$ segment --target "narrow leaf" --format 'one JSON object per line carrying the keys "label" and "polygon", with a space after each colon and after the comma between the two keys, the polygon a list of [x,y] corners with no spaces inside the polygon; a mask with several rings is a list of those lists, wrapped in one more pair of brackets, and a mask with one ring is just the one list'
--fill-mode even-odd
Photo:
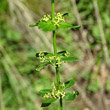
{"label": "narrow leaf", "polygon": [[76,99],[77,95],[79,95],[79,92],[77,91],[73,92],[69,91],[67,91],[64,98],[65,101],[74,101],[72,100]]}
{"label": "narrow leaf", "polygon": [[53,54],[51,53],[49,53],[45,56],[48,58],[53,56]]}
{"label": "narrow leaf", "polygon": [[37,24],[30,24],[29,27],[33,27],[37,26]]}
{"label": "narrow leaf", "polygon": [[41,63],[36,69],[37,71],[41,71],[43,68],[49,64],[49,62],[43,62],[45,63]]}
{"label": "narrow leaf", "polygon": [[65,83],[65,89],[72,87],[75,83],[75,81],[74,80],[70,80],[66,82]]}
{"label": "narrow leaf", "polygon": [[50,98],[46,99],[47,98],[43,99],[43,103],[52,103],[56,101],[58,99],[56,98]]}
{"label": "narrow leaf", "polygon": [[46,107],[50,105],[52,103],[42,103],[41,107]]}
{"label": "narrow leaf", "polygon": [[65,22],[61,22],[59,25],[60,28],[65,29],[69,29],[73,27],[72,24]]}
{"label": "narrow leaf", "polygon": [[65,56],[66,51],[61,51],[56,54],[59,56]]}
{"label": "narrow leaf", "polygon": [[42,97],[46,94],[52,91],[51,89],[45,89],[43,90],[42,90],[39,92]]}
{"label": "narrow leaf", "polygon": [[38,26],[39,21],[35,24],[30,24],[29,27],[33,27]]}
{"label": "narrow leaf", "polygon": [[78,61],[78,58],[70,57],[62,57],[61,60],[64,61]]}
{"label": "narrow leaf", "polygon": [[63,16],[64,18],[64,16],[68,16],[70,14],[68,13],[64,13]]}
{"label": "narrow leaf", "polygon": [[81,26],[73,26],[73,30],[79,30]]}
{"label": "narrow leaf", "polygon": [[68,29],[79,30],[81,26],[73,26],[72,24],[65,22],[61,22],[59,25],[60,28],[64,29]]}

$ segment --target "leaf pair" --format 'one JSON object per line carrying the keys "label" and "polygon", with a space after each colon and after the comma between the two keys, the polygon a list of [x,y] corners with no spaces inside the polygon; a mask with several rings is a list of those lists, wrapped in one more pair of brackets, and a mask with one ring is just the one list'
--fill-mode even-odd
{"label": "leaf pair", "polygon": [[[48,64],[55,64],[56,60],[58,56],[59,59],[60,59],[61,62],[63,61],[66,62],[66,61],[78,61],[78,58],[74,58],[74,57],[67,57],[68,55],[66,56],[66,54],[68,54],[68,52],[67,51],[62,51],[57,53],[57,57],[54,56],[52,53],[48,53],[48,52],[40,52],[40,53],[36,53],[36,56],[38,58],[42,57],[46,59],[44,62],[41,62],[38,67],[36,68],[37,71],[41,71],[44,67],[47,66]],[[50,58],[52,58],[51,62],[50,62]],[[56,59],[54,59],[55,57]],[[53,57],[53,58],[52,57]]]}
{"label": "leaf pair", "polygon": [[[75,99],[78,94],[78,92],[75,92],[67,91],[64,98],[65,101],[71,101]],[[42,103],[41,107],[45,107],[49,106],[49,105],[57,100],[57,98],[44,98],[42,102]],[[64,83],[65,87],[62,87],[61,85],[60,89],[62,90],[72,87],[75,83],[75,81],[74,80],[70,80]],[[40,94],[43,98],[44,95],[49,93],[52,92],[52,89],[45,89],[40,91]]]}
{"label": "leaf pair", "polygon": [[52,22],[51,20],[50,20],[46,22],[44,21],[40,21],[37,23],[33,25],[29,25],[29,27],[33,27],[38,26],[38,28],[43,30],[44,31],[55,31],[57,27],[64,29],[68,29],[79,30],[80,28],[80,26],[73,26],[72,24],[65,22],[61,22],[57,25],[59,26],[55,26]]}
{"label": "leaf pair", "polygon": [[[73,80],[70,80],[64,83],[65,87],[61,88],[61,90],[62,90],[72,87],[75,83],[76,82],[72,79]],[[46,94],[52,91],[52,89],[44,89],[39,92],[42,97]]]}
{"label": "leaf pair", "polygon": [[[76,99],[76,98],[79,94],[79,92],[77,91],[73,92],[69,91],[68,90],[65,94],[64,100],[67,101],[72,101]],[[44,99],[42,104],[41,107],[45,107],[49,106],[49,105],[57,100],[57,98],[47,98],[49,99]]]}
{"label": "leaf pair", "polygon": [[[49,64],[50,64],[49,60],[48,62],[44,62],[40,64],[39,65],[36,69],[37,71],[41,71],[43,68]],[[63,57],[62,56],[61,61],[78,61],[78,59],[73,57]]]}

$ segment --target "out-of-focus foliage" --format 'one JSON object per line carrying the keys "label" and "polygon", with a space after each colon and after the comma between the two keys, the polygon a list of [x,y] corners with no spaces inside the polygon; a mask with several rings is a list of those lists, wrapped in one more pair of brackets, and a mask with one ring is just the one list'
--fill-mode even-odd
{"label": "out-of-focus foliage", "polygon": [[[12,17],[15,19],[17,16],[16,14],[12,16],[11,12],[11,7],[10,3],[14,0],[1,0],[0,3],[0,73],[2,88],[0,85],[0,89],[2,89],[2,101],[1,99],[3,109],[0,108],[0,110],[41,110],[40,108],[39,91],[45,88],[46,90],[51,84],[52,80],[54,80],[54,71],[52,67],[47,67],[46,71],[42,71],[42,74],[36,71],[36,66],[38,66],[38,62],[35,56],[39,49],[39,45],[44,43],[44,39],[39,43],[37,47],[32,45],[35,42],[29,42],[32,36],[31,35],[28,41],[28,37],[24,37],[27,33],[26,27],[21,27],[25,30],[25,33],[22,33],[23,30],[17,27],[17,25],[22,25],[22,21],[20,23],[17,17],[16,28],[13,26],[13,22]],[[78,22],[77,16],[80,17],[83,27],[81,31],[74,32],[71,28],[71,31],[67,30],[65,32],[61,29],[58,29],[57,34],[57,42],[59,49],[64,50],[68,49],[68,50],[72,56],[76,57],[76,55],[80,59],[79,63],[75,63],[70,66],[65,67],[65,66],[61,68],[61,72],[63,77],[67,78],[71,76],[77,80],[77,82],[87,95],[89,94],[102,96],[101,93],[103,87],[103,96],[109,95],[110,89],[110,67],[106,65],[105,56],[103,49],[102,41],[99,26],[97,22],[97,18],[95,14],[95,11],[93,3],[94,0],[76,0],[76,2],[79,13],[80,16],[76,15],[73,2],[75,0],[56,0],[56,12],[61,11],[61,13],[69,12],[68,19],[73,25],[77,25],[79,21]],[[110,56],[110,0],[97,0],[98,5],[103,28],[105,37],[107,44],[109,54]],[[19,2],[25,5],[28,9],[32,11],[34,20],[38,21],[41,16],[46,13],[50,13],[50,0],[19,0]],[[65,103],[65,110],[83,110],[86,106],[86,108],[90,105],[80,103],[81,97],[74,103],[76,104],[71,103],[71,104]],[[44,110],[57,110],[58,105],[55,103],[47,109],[46,107]],[[52,39],[44,33],[48,40],[48,41],[52,43]],[[88,96],[95,105],[93,97]],[[21,8],[16,7],[17,13]],[[36,33],[35,40],[38,36]],[[68,68],[64,72],[64,68]],[[24,20],[23,23],[27,23]],[[87,38],[85,42],[84,38]],[[45,45],[44,48],[48,48]],[[102,108],[101,110],[107,110]],[[48,34],[51,36],[51,33]],[[30,30],[30,28],[27,29]],[[27,26],[28,28],[28,23]]]}

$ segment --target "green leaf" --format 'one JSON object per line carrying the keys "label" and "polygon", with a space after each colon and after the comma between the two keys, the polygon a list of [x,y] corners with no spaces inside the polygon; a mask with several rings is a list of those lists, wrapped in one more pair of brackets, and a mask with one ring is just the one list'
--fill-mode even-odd
{"label": "green leaf", "polygon": [[74,30],[78,30],[82,27],[80,26],[73,26],[72,30],[73,29]]}
{"label": "green leaf", "polygon": [[46,99],[47,98],[43,99],[43,101],[41,102],[46,103],[52,103],[56,101],[58,99],[56,98],[50,98]]}
{"label": "green leaf", "polygon": [[30,24],[29,27],[34,27],[38,25],[35,24]]}
{"label": "green leaf", "polygon": [[78,61],[78,58],[72,57],[62,57],[61,60],[64,61]]}
{"label": "green leaf", "polygon": [[61,51],[57,53],[57,56],[65,56],[66,51]]}
{"label": "green leaf", "polygon": [[65,22],[61,22],[59,25],[60,28],[64,29],[68,29],[74,27],[69,23]]}
{"label": "green leaf", "polygon": [[44,31],[53,31],[57,28],[56,27],[54,24],[53,25],[51,21],[47,21],[47,22],[42,21],[38,23],[38,28],[43,30]]}
{"label": "green leaf", "polygon": [[69,13],[64,13],[63,16],[64,17],[69,15]]}
{"label": "green leaf", "polygon": [[46,94],[52,91],[51,89],[45,89],[43,90],[42,90],[39,92],[42,97]]}
{"label": "green leaf", "polygon": [[49,62],[43,62],[45,63],[41,63],[36,69],[37,71],[41,71],[43,68],[49,64]]}
{"label": "green leaf", "polygon": [[51,53],[49,53],[45,56],[48,58],[53,56],[53,54]]}
{"label": "green leaf", "polygon": [[33,27],[38,26],[39,21],[35,24],[30,24],[29,27]]}
{"label": "green leaf", "polygon": [[66,82],[65,83],[65,89],[72,87],[75,83],[75,81],[74,80],[70,80]]}
{"label": "green leaf", "polygon": [[65,29],[71,29],[71,28],[75,30],[80,30],[78,29],[82,26],[73,26],[72,24],[65,22],[61,22],[59,25],[60,28]]}
{"label": "green leaf", "polygon": [[77,91],[73,92],[69,91],[68,90],[65,94],[64,100],[67,101],[73,101],[79,94],[79,92]]}
{"label": "green leaf", "polygon": [[42,103],[41,107],[46,107],[50,105],[52,103]]}

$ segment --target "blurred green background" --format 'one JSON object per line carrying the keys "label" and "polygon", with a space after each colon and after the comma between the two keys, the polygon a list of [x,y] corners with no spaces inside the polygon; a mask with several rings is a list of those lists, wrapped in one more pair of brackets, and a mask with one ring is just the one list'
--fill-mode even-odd
{"label": "blurred green background", "polygon": [[[60,105],[56,102],[47,108],[40,108],[41,100],[39,95],[39,91],[45,88],[51,87],[52,82],[55,81],[55,72],[54,68],[50,66],[45,68],[40,73],[35,70],[39,63],[35,56],[36,52],[43,51],[53,52],[52,43],[52,32],[45,33],[37,28],[29,28],[28,25],[33,24],[37,21],[46,13],[51,13],[51,0],[0,0],[0,110],[59,110],[58,106]],[[61,77],[62,81],[73,78],[76,80],[76,83],[72,90],[78,90],[80,94],[76,100],[70,103],[68,102],[64,102],[64,106],[65,110],[110,110],[110,0],[55,0],[56,4],[56,12],[60,12],[63,13],[68,12],[69,16],[66,18],[68,22],[72,23],[74,25],[81,25],[81,29],[78,31],[69,30],[65,30],[57,29],[57,42],[58,50],[68,50],[72,56],[78,57],[79,61],[75,63],[66,63],[62,66],[61,71]]]}

